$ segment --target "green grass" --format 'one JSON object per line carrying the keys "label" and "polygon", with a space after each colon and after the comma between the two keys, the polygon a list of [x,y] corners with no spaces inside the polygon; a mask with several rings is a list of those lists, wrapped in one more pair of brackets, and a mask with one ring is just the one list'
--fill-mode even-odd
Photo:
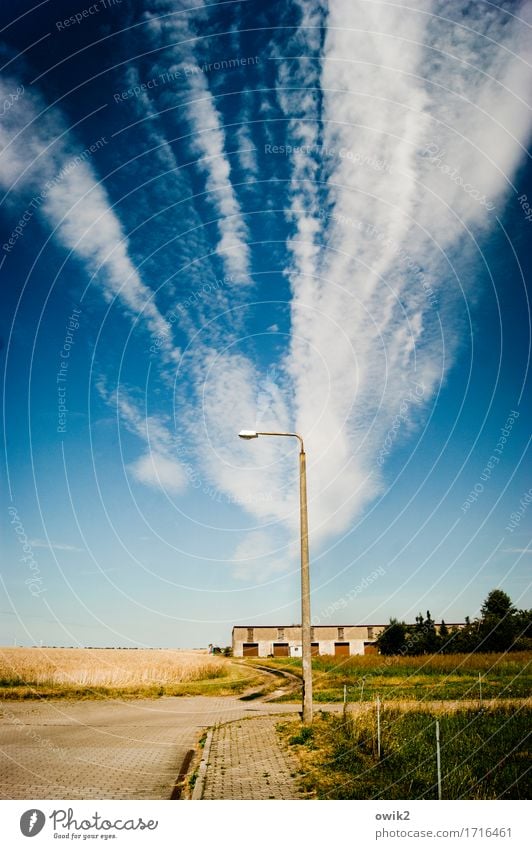
{"label": "green grass", "polygon": [[383,711],[381,757],[377,758],[376,725],[375,711],[369,706],[358,715],[336,715],[319,712],[309,735],[292,735],[298,724],[291,722],[278,726],[284,738],[300,755],[303,775],[302,786],[309,795],[321,799],[437,799],[437,785],[435,743],[435,720],[437,715],[440,723],[442,775],[442,797],[448,799],[528,799],[532,790],[529,753],[532,715],[530,708],[514,709],[499,707],[488,710],[463,710],[436,713],[420,710],[405,712],[390,708]]}
{"label": "green grass", "polygon": [[[313,659],[314,700],[318,702],[343,702],[345,684],[348,702],[373,701],[378,693],[384,701],[403,700],[450,700],[477,699],[479,695],[479,672],[481,676],[483,699],[512,698],[528,698],[532,691],[531,661],[532,652],[517,652],[508,654],[432,655],[416,657],[387,657],[374,655],[339,658],[324,656]],[[301,660],[292,658],[260,659],[260,664],[289,671],[297,675],[301,675]],[[282,697],[278,701],[296,701],[300,696],[295,691]]]}

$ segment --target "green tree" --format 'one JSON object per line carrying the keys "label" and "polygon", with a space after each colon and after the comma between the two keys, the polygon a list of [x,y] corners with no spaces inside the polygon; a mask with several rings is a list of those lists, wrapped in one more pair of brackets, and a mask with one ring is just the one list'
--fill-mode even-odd
{"label": "green tree", "polygon": [[408,642],[408,654],[411,655],[416,656],[424,653],[425,649],[425,637],[424,620],[423,616],[420,612],[416,617],[414,626],[410,634],[410,638]]}
{"label": "green tree", "polygon": [[481,608],[481,615],[484,620],[488,616],[494,616],[501,619],[506,616],[510,616],[517,612],[515,607],[514,607],[510,598],[505,592],[499,589],[493,589],[488,595]]}
{"label": "green tree", "polygon": [[438,638],[437,642],[439,651],[445,652],[447,651],[447,647],[452,636],[447,625],[442,618],[438,633]]}
{"label": "green tree", "polygon": [[515,615],[516,631],[516,638],[515,649],[532,650],[532,609],[518,610]]}
{"label": "green tree", "polygon": [[480,640],[479,649],[486,651],[505,651],[515,647],[514,644],[518,636],[518,623],[517,611],[508,595],[500,589],[494,589],[488,595],[481,608],[480,633]]}
{"label": "green tree", "polygon": [[469,616],[466,616],[464,627],[455,629],[452,631],[447,644],[447,649],[449,652],[464,653],[470,653],[477,649],[479,642],[479,621],[471,622]]}
{"label": "green tree", "polygon": [[380,653],[384,655],[393,655],[401,653],[404,648],[406,637],[406,623],[400,622],[395,618],[391,618],[390,623],[378,637],[376,643]]}
{"label": "green tree", "polygon": [[424,653],[434,653],[438,648],[438,639],[435,622],[432,618],[429,610],[427,610],[427,615],[423,625],[424,629],[424,648],[423,646]]}

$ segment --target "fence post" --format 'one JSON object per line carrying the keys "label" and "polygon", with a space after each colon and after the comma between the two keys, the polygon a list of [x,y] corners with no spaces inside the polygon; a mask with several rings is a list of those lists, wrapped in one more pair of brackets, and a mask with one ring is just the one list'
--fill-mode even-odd
{"label": "fence post", "polygon": [[365,680],[365,676],[363,676],[362,681],[361,691],[360,696],[360,701],[362,701],[363,694],[364,690]]}
{"label": "fence post", "polygon": [[348,685],[344,684],[344,689],[343,700],[345,706],[347,699],[347,686]]}
{"label": "fence post", "polygon": [[442,797],[441,780],[441,765],[440,742],[440,733],[439,720],[436,720],[436,751],[437,773],[438,798],[440,801]]}
{"label": "fence post", "polygon": [[378,758],[380,761],[381,753],[381,734],[380,711],[380,697],[381,696],[377,695],[376,700],[377,722],[377,750]]}
{"label": "fence post", "polygon": [[481,674],[479,671],[479,699],[481,703],[482,701],[482,683]]}

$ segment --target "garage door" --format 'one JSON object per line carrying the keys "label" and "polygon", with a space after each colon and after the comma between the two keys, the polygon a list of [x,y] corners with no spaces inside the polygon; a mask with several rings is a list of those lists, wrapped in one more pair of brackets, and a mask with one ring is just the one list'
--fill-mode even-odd
{"label": "garage door", "polygon": [[349,642],[335,642],[335,656],[349,656]]}
{"label": "garage door", "polygon": [[274,657],[289,657],[289,643],[273,643],[273,651]]}
{"label": "garage door", "polygon": [[254,656],[258,656],[259,652],[258,651],[258,643],[243,643],[243,656],[246,657]]}
{"label": "garage door", "polygon": [[364,645],[364,654],[378,654],[378,650],[376,644],[372,642],[365,642]]}
{"label": "garage door", "polygon": [[319,644],[318,642],[315,642],[311,643],[311,655],[314,656],[318,656],[319,654]]}

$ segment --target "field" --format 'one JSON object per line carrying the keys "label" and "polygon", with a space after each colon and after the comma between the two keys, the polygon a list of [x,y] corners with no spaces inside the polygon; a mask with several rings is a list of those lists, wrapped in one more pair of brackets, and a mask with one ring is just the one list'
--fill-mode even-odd
{"label": "field", "polygon": [[[486,653],[406,657],[372,655],[347,657],[322,656],[313,658],[313,676],[314,700],[319,703],[344,701],[344,685],[348,702],[373,701],[378,694],[383,701],[412,700],[434,701],[445,700],[477,700],[482,693],[482,699],[525,698],[532,694],[532,654],[528,651],[502,654]],[[260,664],[301,674],[301,660],[293,658],[260,658]],[[298,699],[297,693],[283,697],[283,701]],[[255,660],[248,660],[248,664],[253,664]]]}
{"label": "field", "polygon": [[223,657],[210,655],[205,651],[96,649],[29,648],[0,648],[0,699],[21,699],[51,697],[58,698],[98,698],[157,697],[175,695],[227,695],[240,693],[260,679],[260,675]]}
{"label": "field", "polygon": [[280,724],[278,728],[285,743],[298,753],[301,763],[301,785],[310,797],[325,799],[438,799],[435,742],[435,719],[439,719],[441,740],[441,777],[442,799],[529,799],[531,790],[529,745],[532,711],[530,707],[492,707],[488,709],[433,711],[420,708],[406,712],[387,706],[381,714],[381,754],[378,758],[376,709],[367,704],[346,710],[344,716],[319,712],[311,729],[293,721]]}

